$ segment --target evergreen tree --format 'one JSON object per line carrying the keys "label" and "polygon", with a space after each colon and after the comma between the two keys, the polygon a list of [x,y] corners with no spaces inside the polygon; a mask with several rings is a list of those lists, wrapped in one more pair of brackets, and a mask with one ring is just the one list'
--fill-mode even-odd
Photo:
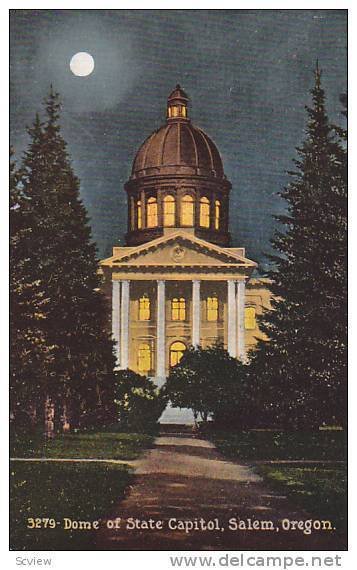
{"label": "evergreen tree", "polygon": [[260,385],[260,398],[265,409],[277,422],[301,427],[316,426],[324,422],[344,424],[346,411],[346,241],[347,237],[346,162],[345,150],[328,120],[325,108],[325,96],[321,84],[321,72],[317,66],[315,73],[315,85],[311,92],[313,102],[312,107],[306,107],[308,117],[305,140],[298,150],[298,158],[294,161],[296,170],[290,173],[292,182],[280,193],[287,203],[287,214],[277,217],[284,229],[275,233],[272,243],[277,255],[270,256],[274,268],[267,273],[271,280],[271,290],[275,297],[272,310],[265,314],[261,327],[268,337],[270,342],[260,341],[253,363],[257,381]]}
{"label": "evergreen tree", "polygon": [[44,366],[47,359],[47,354],[42,327],[44,312],[47,302],[39,280],[33,275],[30,252],[30,246],[32,221],[30,213],[27,208],[27,201],[21,187],[21,173],[17,171],[13,156],[12,148],[10,154],[10,326],[10,406],[13,424],[18,428],[36,424],[36,413],[43,398]]}
{"label": "evergreen tree", "polygon": [[58,95],[51,89],[46,105],[46,123],[42,126],[37,118],[30,132],[31,142],[23,163],[23,185],[32,219],[31,260],[34,274],[40,282],[48,301],[43,321],[43,332],[51,359],[47,371],[47,395],[55,404],[57,425],[61,414],[63,423],[69,420],[73,426],[77,426],[82,417],[82,423],[102,422],[114,412],[112,374],[114,365],[113,348],[107,328],[107,308],[99,287],[100,283],[95,248],[92,240],[86,212],[79,195],[79,182],[72,169],[65,142],[62,136],[59,121],[60,104]]}

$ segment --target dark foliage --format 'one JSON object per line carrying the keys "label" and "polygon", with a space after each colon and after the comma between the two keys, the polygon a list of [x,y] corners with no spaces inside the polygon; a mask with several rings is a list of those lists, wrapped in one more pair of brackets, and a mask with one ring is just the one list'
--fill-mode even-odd
{"label": "dark foliage", "polygon": [[227,351],[220,344],[204,349],[200,347],[187,349],[178,365],[171,369],[164,391],[174,407],[183,407],[192,408],[196,421],[200,418],[205,422],[210,417],[217,426],[237,428],[243,426],[252,419],[252,408],[254,402],[249,389],[248,376],[248,367],[229,355]]}
{"label": "dark foliage", "polygon": [[275,297],[272,310],[265,313],[260,326],[270,341],[260,341],[252,365],[253,383],[260,402],[260,407],[268,422],[297,428],[316,427],[324,423],[346,425],[346,365],[347,297],[346,259],[347,241],[347,193],[345,131],[335,129],[330,125],[325,109],[325,96],[321,84],[321,71],[317,68],[315,74],[315,85],[312,91],[313,107],[306,107],[308,117],[305,140],[298,150],[298,158],[294,161],[295,169],[291,174],[291,183],[280,193],[287,203],[287,214],[277,217],[282,227],[282,231],[277,231],[272,242],[276,255],[270,257],[274,267],[268,274],[271,280],[271,291]]}
{"label": "dark foliage", "polygon": [[[74,174],[59,124],[60,103],[58,95],[51,90],[46,105],[46,120],[43,125],[37,117],[29,131],[30,144],[24,158],[21,173],[21,186],[19,207],[13,209],[13,216],[20,220],[13,223],[14,231],[20,225],[26,225],[20,252],[14,251],[18,258],[13,266],[14,280],[19,279],[19,262],[26,266],[27,270],[24,280],[24,287],[33,289],[29,294],[32,304],[38,296],[41,300],[41,309],[36,312],[38,329],[35,335],[35,344],[43,344],[46,357],[44,366],[36,371],[34,366],[28,374],[26,363],[35,360],[36,354],[31,349],[16,370],[12,385],[18,385],[18,379],[35,393],[28,401],[28,405],[43,406],[45,396],[53,400],[56,410],[55,417],[58,428],[61,419],[65,421],[70,419],[72,426],[101,424],[113,415],[113,380],[112,375],[114,363],[112,342],[107,329],[107,308],[99,289],[100,285],[95,247],[92,241],[87,215],[79,195],[79,182]],[[14,336],[23,334],[24,320],[26,313],[17,296],[12,305],[12,328]],[[24,407],[20,401],[13,403],[13,407]],[[13,195],[19,200],[14,188]]]}
{"label": "dark foliage", "polygon": [[156,429],[158,421],[166,405],[166,399],[160,392],[151,379],[136,373],[128,369],[115,372],[115,386],[114,384],[116,412],[120,430],[124,430],[150,433]]}
{"label": "dark foliage", "polygon": [[32,427],[35,422],[35,411],[37,407],[44,398],[44,388],[43,384],[45,363],[48,362],[48,353],[42,328],[43,314],[46,308],[48,301],[39,279],[34,275],[29,247],[34,221],[31,211],[27,206],[27,198],[21,187],[21,173],[17,170],[13,158],[13,152],[11,148],[10,159],[10,312],[11,316],[10,337],[10,402],[12,417],[18,428],[27,430]]}

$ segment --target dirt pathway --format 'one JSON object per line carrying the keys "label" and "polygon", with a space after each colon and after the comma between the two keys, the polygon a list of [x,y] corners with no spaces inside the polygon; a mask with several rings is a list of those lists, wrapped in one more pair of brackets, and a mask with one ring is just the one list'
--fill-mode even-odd
{"label": "dirt pathway", "polygon": [[[302,530],[283,530],[281,519],[305,521],[311,518],[308,514],[295,509],[286,498],[268,489],[261,479],[249,466],[226,460],[211,442],[182,434],[157,437],[154,448],[132,463],[135,468],[135,480],[127,497],[108,518],[119,528],[107,529],[105,525],[97,535],[97,548],[103,550],[326,550],[344,550],[344,544],[334,531],[314,531],[310,534],[304,534]],[[238,524],[247,527],[238,529]]]}

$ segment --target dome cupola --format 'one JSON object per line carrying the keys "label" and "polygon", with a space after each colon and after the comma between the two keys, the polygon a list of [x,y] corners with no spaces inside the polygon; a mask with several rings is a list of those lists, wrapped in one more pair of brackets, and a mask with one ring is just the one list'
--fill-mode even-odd
{"label": "dome cupola", "polygon": [[137,245],[158,237],[175,228],[182,228],[191,233],[220,245],[229,245],[228,220],[229,194],[231,185],[224,175],[222,160],[215,144],[205,132],[193,125],[188,116],[188,106],[189,98],[180,85],[176,86],[167,99],[167,108],[166,123],[148,137],[140,147],[135,157],[130,178],[125,186],[128,195],[129,207],[127,245]]}
{"label": "dome cupola", "polygon": [[174,120],[179,119],[188,120],[188,113],[187,109],[189,100],[187,95],[181,88],[179,84],[177,84],[176,87],[168,97],[167,112],[167,120]]}

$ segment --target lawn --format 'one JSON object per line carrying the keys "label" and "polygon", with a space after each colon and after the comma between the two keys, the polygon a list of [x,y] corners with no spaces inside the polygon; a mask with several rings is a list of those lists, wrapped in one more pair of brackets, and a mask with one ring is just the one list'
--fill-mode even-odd
{"label": "lawn", "polygon": [[309,432],[298,432],[264,431],[253,430],[238,433],[216,432],[209,436],[223,453],[232,459],[252,461],[257,460],[293,460],[332,461],[345,460],[347,452],[347,438],[345,432],[332,430]]}
{"label": "lawn", "polygon": [[[23,463],[17,462],[11,464],[10,493],[11,550],[89,550],[93,548],[94,531],[79,530],[73,531],[63,529],[63,517],[79,520],[92,521],[109,514],[124,495],[125,489],[131,480],[131,472],[128,466],[97,463]],[[28,518],[45,518],[54,519],[57,523],[55,528],[43,528],[46,523],[41,521],[42,528],[28,529],[27,525],[32,525]]]}
{"label": "lawn", "polygon": [[[219,450],[230,459],[255,463],[255,470],[264,477],[268,485],[287,497],[299,507],[318,518],[330,519],[335,525],[338,532],[346,532],[347,504],[347,469],[345,461],[347,454],[347,438],[344,431],[328,430],[313,432],[258,431],[253,430],[239,433],[216,432],[209,435]],[[300,464],[286,463],[269,464],[269,461],[293,461],[300,460]]]}
{"label": "lawn", "polygon": [[280,493],[287,496],[296,504],[318,518],[331,520],[338,533],[346,533],[347,511],[347,469],[345,465],[309,465],[295,466],[291,465],[260,465],[257,469],[270,485]]}
{"label": "lawn", "polygon": [[[29,463],[11,462],[10,494],[11,498],[11,548],[22,550],[44,549],[49,550],[88,550],[94,548],[93,541],[95,531],[67,531],[62,528],[63,518],[92,521],[110,514],[114,507],[122,498],[131,478],[131,470],[128,465],[115,465],[108,463],[51,463],[37,462]],[[127,461],[134,459],[146,448],[152,445],[153,435],[131,433],[85,432],[76,434],[60,435],[51,440],[44,440],[40,435],[12,437],[11,457],[34,458],[103,459],[117,459]],[[27,529],[27,518],[53,518],[60,523],[54,528]]]}
{"label": "lawn", "polygon": [[153,441],[153,436],[145,434],[131,433],[84,432],[82,433],[59,435],[51,440],[46,440],[40,435],[13,438],[11,449],[11,457],[38,458],[69,458],[108,459],[131,460],[136,458],[141,452],[145,448],[149,447]]}

